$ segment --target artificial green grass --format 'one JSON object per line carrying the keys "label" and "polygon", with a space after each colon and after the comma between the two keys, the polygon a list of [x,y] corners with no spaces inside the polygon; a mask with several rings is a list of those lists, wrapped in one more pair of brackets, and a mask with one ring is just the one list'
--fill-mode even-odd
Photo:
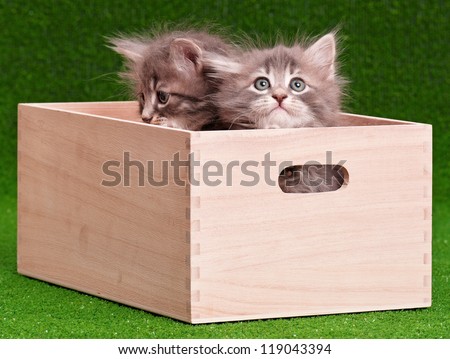
{"label": "artificial green grass", "polygon": [[[449,308],[450,238],[450,158],[447,154],[450,141],[448,95],[450,91],[449,81],[450,45],[448,41],[450,6],[446,1],[278,1],[154,1],[144,4],[128,0],[106,1],[0,1],[0,64],[2,69],[0,87],[0,338],[450,338]],[[126,32],[144,29],[156,22],[165,21],[177,22],[187,18],[202,23],[214,22],[220,26],[226,26],[231,33],[242,31],[268,39],[278,32],[287,35],[297,32],[316,35],[340,25],[345,49],[343,55],[343,72],[351,81],[347,109],[352,112],[433,124],[434,141],[433,228],[433,306],[427,309],[394,311],[202,325],[190,325],[18,275],[16,269],[16,109],[18,102],[97,101],[121,100],[125,98],[114,74],[121,68],[120,58],[104,46],[104,37],[120,31]]]}
{"label": "artificial green grass", "polygon": [[0,251],[4,260],[0,268],[0,338],[448,338],[450,325],[448,313],[450,302],[448,291],[450,268],[450,253],[447,239],[450,229],[448,208],[441,204],[435,208],[434,222],[443,224],[435,227],[434,239],[433,304],[431,308],[423,309],[376,312],[310,317],[199,325],[192,325],[128,307],[40,281],[27,278],[16,273],[15,255],[16,251],[15,242],[9,239],[15,235],[15,201],[10,197],[0,203],[0,225],[7,230],[1,232],[0,243]]}

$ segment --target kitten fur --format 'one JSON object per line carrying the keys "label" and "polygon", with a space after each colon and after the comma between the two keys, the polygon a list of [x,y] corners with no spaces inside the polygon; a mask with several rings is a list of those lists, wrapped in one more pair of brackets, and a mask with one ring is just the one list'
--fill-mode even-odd
{"label": "kitten fur", "polygon": [[341,166],[325,165],[305,165],[303,166],[291,166],[284,169],[281,173],[278,179],[278,183],[283,192],[288,193],[310,193],[334,191],[340,188],[345,182],[345,171]]}
{"label": "kitten fur", "polygon": [[121,77],[127,81],[134,90],[134,95],[138,99],[142,118],[144,122],[191,130],[199,130],[203,127],[213,123],[217,115],[217,110],[211,96],[216,90],[218,80],[205,76],[209,71],[205,66],[203,59],[206,54],[219,56],[224,59],[237,52],[235,47],[227,43],[218,36],[199,31],[176,31],[163,33],[150,37],[121,37],[110,39],[112,49],[123,56],[125,60],[127,71],[122,73]]}
{"label": "kitten fur", "polygon": [[217,54],[209,54],[204,60],[212,70],[211,76],[220,79],[220,86],[214,98],[219,108],[219,117],[230,129],[234,126],[248,128],[286,128],[332,126],[336,123],[341,107],[342,89],[346,81],[338,74],[338,64],[336,60],[336,33],[329,33],[312,43],[307,45],[298,42],[290,47],[279,45],[269,49],[250,49],[238,58],[231,60]]}

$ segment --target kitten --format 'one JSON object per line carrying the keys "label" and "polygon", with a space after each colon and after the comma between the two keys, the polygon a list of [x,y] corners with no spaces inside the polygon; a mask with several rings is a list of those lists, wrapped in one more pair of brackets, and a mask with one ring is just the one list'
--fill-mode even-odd
{"label": "kitten", "polygon": [[217,36],[198,31],[176,31],[178,32],[165,33],[148,38],[144,37],[124,37],[114,38],[110,40],[113,49],[126,59],[127,72],[121,74],[131,85],[139,102],[141,117],[144,122],[191,130],[199,130],[203,127],[213,123],[217,115],[217,109],[210,95],[216,91],[216,79],[207,77],[203,59],[205,54],[214,54],[226,59],[229,54],[236,53],[236,49]]}
{"label": "kitten", "polygon": [[284,169],[281,173],[278,179],[278,183],[283,192],[288,193],[310,193],[334,191],[340,188],[346,181],[346,170],[342,167],[338,165],[305,165],[303,166],[291,166]]}
{"label": "kitten", "polygon": [[[205,60],[213,70],[211,76],[217,77],[221,82],[215,97],[218,104],[220,119],[231,128],[254,128],[259,129],[332,126],[336,125],[341,108],[342,87],[346,81],[338,74],[336,56],[336,33],[329,33],[308,46],[298,43],[291,47],[279,45],[271,49],[255,49],[248,51],[237,60],[229,61],[216,54],[212,54]],[[341,187],[345,181],[345,171],[342,167],[326,165],[316,166],[307,165],[303,166],[292,166],[283,170],[278,179],[280,188],[287,193],[304,193],[333,191]]]}
{"label": "kitten", "polygon": [[332,126],[338,118],[341,106],[342,88],[344,80],[337,72],[335,33],[329,33],[310,45],[306,46],[298,43],[291,47],[279,45],[271,49],[257,49],[249,50],[237,59],[231,60],[217,54],[209,54],[206,59],[206,63],[211,67],[212,71],[210,75],[219,79],[221,83],[217,92],[214,97],[218,105],[220,120],[229,125],[236,125],[248,128],[279,128]]}

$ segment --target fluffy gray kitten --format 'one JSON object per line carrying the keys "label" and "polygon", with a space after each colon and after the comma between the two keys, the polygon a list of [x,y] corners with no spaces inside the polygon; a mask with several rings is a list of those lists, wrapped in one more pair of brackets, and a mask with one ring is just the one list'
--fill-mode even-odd
{"label": "fluffy gray kitten", "polygon": [[199,31],[177,31],[164,33],[149,37],[121,37],[110,39],[113,49],[124,57],[126,61],[127,71],[120,76],[129,82],[139,102],[141,115],[144,122],[191,130],[199,130],[213,122],[217,115],[216,106],[210,95],[216,91],[216,84],[217,80],[206,75],[210,70],[206,68],[203,59],[206,54],[219,56],[225,60],[229,55],[236,53],[236,49],[218,36]]}
{"label": "fluffy gray kitten", "polygon": [[[268,49],[253,49],[246,52],[238,59],[231,61],[217,54],[210,54],[205,61],[214,70],[210,75],[220,79],[220,85],[214,97],[217,103],[221,122],[230,129],[249,128],[264,129],[331,126],[336,125],[341,108],[342,87],[346,81],[337,73],[338,65],[336,59],[336,33],[329,33],[309,45],[298,43],[290,47],[281,45]],[[346,172],[342,167],[329,165],[313,166],[290,166],[281,172],[278,183],[284,193],[304,193],[333,191],[344,185]]]}
{"label": "fluffy gray kitten", "polygon": [[329,33],[310,45],[298,43],[291,47],[281,45],[268,49],[253,49],[246,52],[240,57],[233,60],[214,53],[207,55],[206,62],[212,69],[210,76],[218,78],[221,83],[217,92],[214,97],[219,108],[219,115],[222,122],[231,126],[235,125],[248,128],[285,128],[330,126],[334,125],[339,115],[341,106],[342,88],[344,80],[337,72],[335,33]]}

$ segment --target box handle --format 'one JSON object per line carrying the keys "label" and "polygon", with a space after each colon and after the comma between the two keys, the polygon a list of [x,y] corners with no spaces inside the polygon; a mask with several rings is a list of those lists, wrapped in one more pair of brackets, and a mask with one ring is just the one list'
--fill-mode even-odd
{"label": "box handle", "polygon": [[315,164],[296,165],[292,165],[284,168],[280,173],[278,179],[278,184],[281,190],[285,193],[307,193],[330,192],[336,191],[347,186],[349,181],[349,174],[346,168],[340,165],[313,163]]}

